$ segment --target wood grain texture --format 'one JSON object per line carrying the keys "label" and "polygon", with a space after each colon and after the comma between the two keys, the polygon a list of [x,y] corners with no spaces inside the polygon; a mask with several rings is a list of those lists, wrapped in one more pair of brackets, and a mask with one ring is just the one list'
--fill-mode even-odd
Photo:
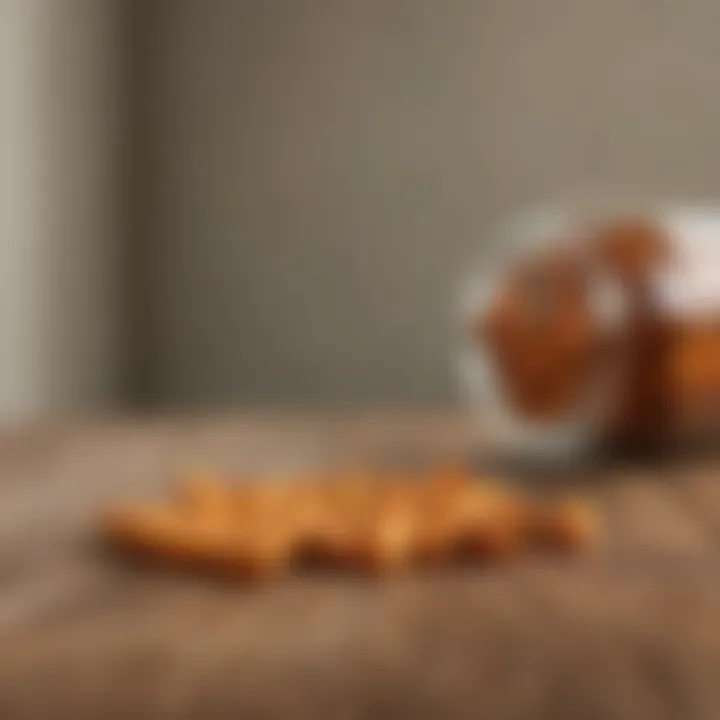
{"label": "wood grain texture", "polygon": [[39,429],[0,435],[0,718],[387,718],[712,718],[720,717],[720,632],[716,618],[720,600],[720,485],[713,461],[679,461],[659,471],[611,469],[578,474],[575,482],[601,506],[608,525],[606,544],[592,555],[566,560],[532,557],[505,567],[449,570],[378,583],[322,576],[290,578],[287,583],[251,589],[126,568],[98,551],[91,543],[97,512],[109,502],[163,492],[179,471],[198,467],[267,474],[372,464],[417,463],[470,458],[474,436],[471,426],[457,418],[439,415],[340,415],[316,418],[256,414],[212,421],[192,419]]}

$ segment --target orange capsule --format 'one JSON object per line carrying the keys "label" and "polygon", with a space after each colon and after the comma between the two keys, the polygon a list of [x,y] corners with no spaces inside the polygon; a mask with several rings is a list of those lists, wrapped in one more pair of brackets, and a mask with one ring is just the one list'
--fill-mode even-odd
{"label": "orange capsule", "polygon": [[386,500],[362,521],[356,539],[355,553],[358,562],[362,568],[376,575],[386,575],[398,572],[408,566],[412,561],[416,545],[416,517],[410,505],[391,500]]}
{"label": "orange capsule", "polygon": [[508,493],[490,486],[480,486],[468,504],[464,515],[460,520],[457,533],[457,541],[465,556],[478,559],[489,560],[504,559],[516,555],[525,547],[528,535],[525,505],[520,500]]}
{"label": "orange capsule", "polygon": [[541,544],[549,548],[565,552],[576,552],[587,549],[598,540],[600,527],[598,516],[588,504],[577,501],[566,500],[552,506],[537,518],[535,530],[535,536]]}

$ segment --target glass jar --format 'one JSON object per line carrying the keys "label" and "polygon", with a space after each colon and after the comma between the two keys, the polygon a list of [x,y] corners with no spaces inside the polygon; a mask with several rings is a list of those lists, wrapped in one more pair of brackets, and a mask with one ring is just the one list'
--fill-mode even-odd
{"label": "glass jar", "polygon": [[461,297],[459,371],[463,396],[479,419],[484,446],[499,454],[546,460],[574,460],[599,448],[652,450],[720,432],[720,208],[597,199],[551,204],[522,213],[487,235],[482,254],[463,286]]}

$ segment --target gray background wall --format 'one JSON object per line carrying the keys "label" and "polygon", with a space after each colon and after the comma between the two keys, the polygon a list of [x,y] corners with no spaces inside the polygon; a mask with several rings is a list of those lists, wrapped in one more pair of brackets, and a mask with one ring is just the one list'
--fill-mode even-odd
{"label": "gray background wall", "polygon": [[711,0],[542,0],[156,0],[149,88],[152,137],[148,159],[154,183],[151,230],[158,281],[154,322],[158,342],[153,348],[158,398],[170,404],[197,405],[271,401],[286,403],[446,403],[453,397],[448,361],[447,319],[458,274],[479,243],[488,221],[519,205],[590,181],[679,196],[720,195],[720,98],[713,89],[720,66],[720,4]]}

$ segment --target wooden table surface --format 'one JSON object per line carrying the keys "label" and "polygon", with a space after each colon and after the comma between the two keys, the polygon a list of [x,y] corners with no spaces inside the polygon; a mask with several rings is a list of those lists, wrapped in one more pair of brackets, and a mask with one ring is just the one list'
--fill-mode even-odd
{"label": "wooden table surface", "polygon": [[570,560],[531,557],[505,567],[417,575],[383,583],[326,577],[294,578],[273,586],[252,589],[135,571],[98,552],[91,542],[97,513],[111,501],[161,494],[181,471],[210,468],[222,471],[273,473],[468,459],[477,445],[470,423],[446,414],[377,414],[312,417],[294,415],[148,421],[11,431],[0,435],[0,719],[107,718],[516,718],[553,719],[720,718],[720,483],[712,461],[688,460],[658,469],[578,471],[574,482],[597,501],[607,523],[605,542],[597,553]]}

